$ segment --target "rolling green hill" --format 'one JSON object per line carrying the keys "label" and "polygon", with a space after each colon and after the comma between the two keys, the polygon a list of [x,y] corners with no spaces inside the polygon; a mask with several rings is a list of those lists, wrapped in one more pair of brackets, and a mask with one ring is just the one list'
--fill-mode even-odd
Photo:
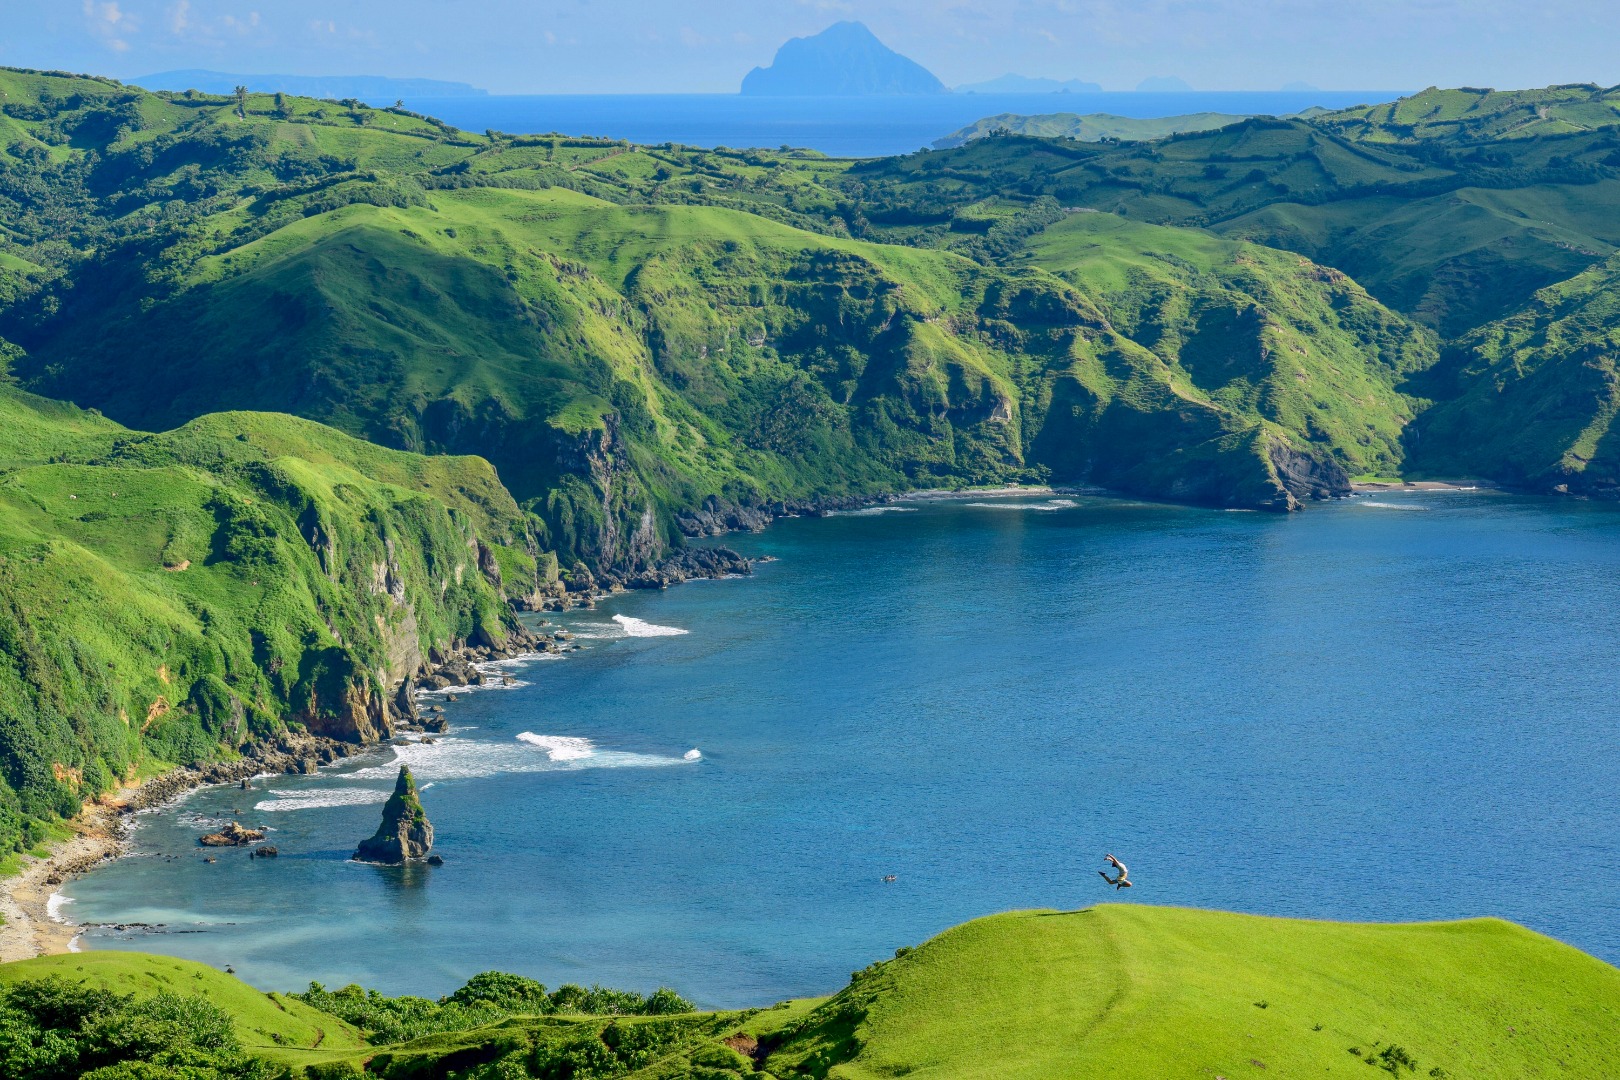
{"label": "rolling green hill", "polygon": [[[133,239],[65,269],[72,282],[37,294],[2,323],[29,352],[14,367],[33,389],[93,405],[127,424],[165,428],[219,407],[295,412],[400,449],[479,454],[494,462],[514,494],[547,523],[541,544],[600,571],[644,569],[677,541],[676,516],[708,498],[743,504],[1038,477],[1098,483],[1134,493],[1227,505],[1283,508],[1344,489],[1344,475],[1383,455],[1393,402],[1373,401],[1370,416],[1324,433],[1297,407],[1266,408],[1247,368],[1211,382],[1115,333],[1085,291],[1031,267],[1001,268],[940,251],[848,239],[850,221],[829,213],[843,175],[807,158],[701,154],[544,138],[466,137],[418,121],[396,133],[391,114],[249,97],[240,116],[230,102],[120,92],[157,116],[142,128],[116,127],[83,193],[106,216],[118,208],[93,198],[109,161],[140,165],[142,140],[160,140],[182,158],[228,138],[245,149],[211,157],[202,171],[221,192],[218,204],[138,245]],[[1003,248],[1025,225],[986,203],[967,240]],[[34,135],[87,126],[91,108],[56,95]],[[276,181],[292,162],[335,160],[325,181]],[[1372,356],[1339,321],[1335,356],[1357,364]],[[153,160],[147,188],[171,193],[187,174]],[[1295,309],[1280,304],[1268,318],[1281,329]]]}
{"label": "rolling green hill", "polygon": [[1486,476],[1526,487],[1608,497],[1620,494],[1620,431],[1613,427],[1620,400],[1620,258],[1615,257],[1567,281],[1538,292],[1530,304],[1510,317],[1480,328],[1454,343],[1431,376],[1434,394],[1445,402],[1427,413],[1416,428],[1416,465],[1435,474]]}
{"label": "rolling green hill", "polygon": [[1566,946],[1499,920],[1403,925],[1319,923],[1166,908],[1106,905],[1078,912],[1018,912],[967,923],[892,961],[860,973],[850,987],[810,1014],[767,1058],[767,1067],[781,1077],[1028,1077],[1127,1075],[1146,1078],[1326,1074],[1493,1078],[1602,1076],[1620,1056],[1620,971]]}
{"label": "rolling green hill", "polygon": [[1620,87],[1602,88],[1594,84],[1568,84],[1536,90],[1499,91],[1485,88],[1428,89],[1394,102],[1335,111],[1316,118],[1319,125],[1356,140],[1388,143],[1436,140],[1475,144],[1505,139],[1518,139],[1570,134],[1620,126]]}
{"label": "rolling green hill", "polygon": [[[203,992],[230,1016],[242,1048],[297,1076],[494,1079],[528,1076],[642,1080],[857,1080],[891,1076],[1036,1078],[1120,1075],[1160,1080],[1191,1076],[1344,1075],[1515,1080],[1526,1077],[1601,1077],[1620,1056],[1620,971],[1579,951],[1500,920],[1394,925],[1327,923],[1146,906],[1103,905],[1078,912],[1015,912],[972,921],[860,971],[837,996],[739,1012],[695,1012],[666,990],[651,998],[573,987],[551,992],[528,980],[486,973],[440,1002],[316,988],[302,995],[265,995],[197,964],[129,953],[59,956],[0,967],[0,988],[51,975],[141,998]],[[354,1016],[367,1029],[360,1033],[334,1013]]]}
{"label": "rolling green hill", "polygon": [[1224,239],[1203,231],[1152,226],[1107,214],[1081,212],[1047,228],[1030,241],[1026,261],[1057,273],[1097,300],[1114,327],[1180,370],[1216,400],[1308,436],[1353,475],[1398,473],[1404,456],[1403,429],[1413,416],[1413,404],[1396,389],[1409,375],[1426,370],[1436,360],[1433,343],[1343,275],[1282,251]]}
{"label": "rolling green hill", "polygon": [[1145,119],[1122,117],[1104,113],[1092,114],[1061,113],[1035,114],[1002,113],[980,119],[932,143],[934,149],[949,149],[979,138],[1003,134],[1027,135],[1045,138],[1064,138],[1083,142],[1156,140],[1182,132],[1211,130],[1247,119],[1242,115],[1204,112],[1179,116]]}
{"label": "rolling green hill", "polygon": [[423,457],[379,448],[294,417],[244,413],[209,415],[162,435],[133,432],[96,415],[0,386],[0,667],[0,852],[34,846],[49,819],[67,815],[139,770],[216,759],[292,728],[354,741],[373,740],[392,731],[394,687],[417,670],[427,654],[462,642],[505,643],[515,622],[506,599],[538,589],[556,568],[486,461],[471,458]]}

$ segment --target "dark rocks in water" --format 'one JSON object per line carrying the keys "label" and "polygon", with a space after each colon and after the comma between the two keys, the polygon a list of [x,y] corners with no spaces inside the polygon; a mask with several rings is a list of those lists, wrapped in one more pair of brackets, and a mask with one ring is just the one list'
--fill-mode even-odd
{"label": "dark rocks in water", "polygon": [[233,821],[218,832],[200,837],[198,843],[204,846],[243,846],[265,839],[265,831],[246,828]]}
{"label": "dark rocks in water", "polygon": [[440,734],[447,733],[449,724],[446,717],[441,713],[436,713],[423,719],[422,726],[425,731]]}
{"label": "dark rocks in water", "polygon": [[400,864],[427,856],[433,841],[433,830],[421,804],[413,778],[408,767],[401,765],[394,792],[384,806],[382,821],[376,833],[359,845],[354,858],[360,861],[390,864]]}
{"label": "dark rocks in water", "polygon": [[444,865],[444,861],[442,857],[436,854],[432,854],[427,857],[426,861],[428,865],[435,866],[440,866]]}
{"label": "dark rocks in water", "polygon": [[250,853],[250,857],[261,858],[273,858],[278,856],[279,852],[277,847],[273,845],[262,845],[252,849]]}
{"label": "dark rocks in water", "polygon": [[655,567],[644,571],[626,580],[625,585],[633,589],[663,588],[697,578],[714,579],[731,576],[745,576],[752,573],[752,562],[731,550],[721,547],[690,547],[676,550]]}
{"label": "dark rocks in water", "polygon": [[240,780],[240,790],[250,790],[252,787],[251,778],[245,777]]}

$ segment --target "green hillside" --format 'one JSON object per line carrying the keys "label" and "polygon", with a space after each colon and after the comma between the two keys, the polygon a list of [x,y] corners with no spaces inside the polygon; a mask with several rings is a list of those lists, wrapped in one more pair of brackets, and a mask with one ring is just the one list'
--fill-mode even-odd
{"label": "green hillside", "polygon": [[259,992],[231,975],[194,961],[154,955],[113,951],[68,954],[0,964],[0,992],[24,982],[59,979],[83,993],[99,991],[144,1002],[162,994],[203,998],[227,1014],[240,1046],[249,1053],[274,1059],[317,1048],[328,1052],[357,1051],[366,1046],[362,1033],[341,1019],[311,1007],[291,995]]}
{"label": "green hillside", "polygon": [[1243,115],[1205,112],[1178,116],[1145,119],[1122,117],[1104,113],[1092,114],[1059,113],[1041,114],[1002,113],[983,118],[933,142],[934,149],[949,149],[979,138],[1004,134],[1028,135],[1044,138],[1063,138],[1084,142],[1157,140],[1176,133],[1217,129],[1246,119]]}
{"label": "green hillside", "polygon": [[1427,472],[1485,476],[1533,488],[1611,497],[1620,491],[1620,431],[1614,427],[1620,396],[1620,256],[1542,291],[1521,312],[1467,334],[1448,349],[1444,364],[1433,372],[1434,393],[1447,399],[1423,417],[1417,428],[1416,463]]}
{"label": "green hillside", "polygon": [[[514,1080],[524,1077],[660,1080],[928,1078],[1130,1076],[1146,1080],[1267,1074],[1465,1078],[1601,1077],[1620,1055],[1620,971],[1574,949],[1500,920],[1394,925],[1327,923],[1146,906],[1102,905],[1077,912],[1015,912],[972,921],[862,970],[834,997],[737,1012],[697,1012],[669,990],[646,997],[598,988],[547,988],[515,976],[486,973],[440,1001],[316,987],[300,995],[263,994],[197,964],[131,953],[79,954],[0,966],[0,989],[52,976],[144,1000],[204,995],[232,1021],[239,1048],[294,1076]],[[46,1014],[34,989],[32,1016],[85,1017],[77,1045],[95,1047],[111,1001],[60,993]],[[0,1034],[11,1023],[15,1047],[45,1042],[36,1020],[23,1023],[0,1002]],[[245,1075],[226,1059],[187,1076],[193,1080]],[[133,1039],[126,1060],[149,1051]]]}
{"label": "green hillside", "polygon": [[[198,104],[167,96],[155,107],[162,116],[192,108],[194,126],[151,137],[193,142],[254,136],[253,149],[219,158],[205,173],[247,196],[178,226],[154,251],[117,248],[71,268],[73,285],[39,293],[5,324],[29,352],[14,365],[33,389],[98,407],[127,424],[165,428],[219,407],[294,412],[400,449],[485,455],[521,502],[546,522],[542,545],[601,570],[638,571],[678,541],[675,517],[708,497],[745,504],[945,485],[1048,478],[1099,483],[1135,493],[1228,505],[1289,508],[1314,495],[1336,493],[1381,435],[1337,432],[1324,439],[1296,408],[1262,409],[1252,394],[1199,383],[1113,332],[1084,294],[1036,270],[998,268],[943,252],[849,240],[842,219],[810,232],[774,218],[811,218],[796,190],[828,193],[836,181],[811,159],[728,157],[719,177],[701,155],[541,138],[470,139],[435,128],[396,134],[387,115],[339,123],[298,101],[261,120],[263,102]],[[271,190],[281,142],[297,135],[370,168],[365,180],[339,170],[317,196],[289,181]],[[116,135],[102,161],[138,157],[145,128]],[[1005,242],[995,207],[986,207],[981,241]],[[666,201],[675,193],[729,204],[700,206]],[[671,193],[676,167],[691,179]]]}
{"label": "green hillside", "polygon": [[1584,132],[1620,126],[1620,87],[1601,88],[1594,84],[1568,84],[1541,89],[1502,91],[1483,88],[1429,89],[1394,102],[1335,111],[1316,118],[1320,125],[1348,137],[1369,142],[1404,142],[1436,140],[1475,144],[1504,139],[1519,139]]}
{"label": "green hillside", "polygon": [[777,1076],[1034,1078],[1119,1075],[1147,1078],[1326,1074],[1498,1078],[1602,1076],[1620,1056],[1620,971],[1571,948],[1499,920],[1403,925],[1317,923],[1165,908],[1107,905],[1079,912],[1022,912],[976,920],[858,975],[851,986],[809,1015],[766,1059]]}
{"label": "green hillside", "polygon": [[1467,142],[1437,137],[1408,143],[1352,137],[1331,114],[1309,119],[1255,118],[1214,131],[1177,135],[1157,142],[1111,146],[1017,137],[972,141],[959,149],[856,164],[844,181],[862,215],[907,243],[949,243],[954,216],[991,197],[1036,213],[1041,199],[1164,225],[1193,226],[1292,251],[1351,275],[1381,301],[1451,337],[1513,311],[1538,289],[1573,275],[1609,255],[1620,241],[1620,127]]}
{"label": "green hillside", "polygon": [[1398,473],[1404,456],[1402,431],[1413,415],[1412,403],[1396,389],[1408,376],[1427,369],[1436,360],[1433,342],[1377,302],[1348,277],[1283,251],[1223,239],[1207,232],[1146,225],[1108,214],[1081,212],[1047,228],[1029,242],[1027,260],[1062,276],[1099,302],[1113,326],[1183,372],[1214,399],[1240,411],[1256,413],[1290,431],[1305,432],[1351,475]]}
{"label": "green hillside", "polygon": [[534,542],[528,522],[484,460],[469,458],[426,458],[376,447],[294,417],[241,413],[211,415],[161,435],[129,431],[100,416],[0,386],[0,667],[0,852],[34,846],[51,817],[65,816],[137,771],[215,759],[292,728],[360,742],[391,732],[393,689],[431,652],[460,642],[503,643],[515,623],[507,598],[534,591],[555,568]]}

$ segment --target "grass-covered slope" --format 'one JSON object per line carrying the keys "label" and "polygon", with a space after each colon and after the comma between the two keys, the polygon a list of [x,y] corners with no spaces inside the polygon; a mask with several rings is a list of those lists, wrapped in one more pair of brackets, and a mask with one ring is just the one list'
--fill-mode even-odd
{"label": "grass-covered slope", "polygon": [[672,514],[713,494],[740,503],[1040,476],[1100,482],[1136,492],[1236,505],[1287,506],[1315,489],[1295,475],[1327,460],[1285,411],[1270,419],[1240,395],[1221,400],[1113,331],[1081,292],[1038,270],[986,268],[954,254],[827,237],[723,207],[623,206],[570,191],[473,189],[436,192],[429,206],[391,208],[357,205],[309,217],[195,265],[181,289],[154,305],[138,294],[95,323],[64,315],[54,333],[36,340],[29,366],[39,389],[100,407],[126,422],[160,428],[218,406],[293,411],[394,446],[487,455],[517,496],[548,520],[552,546],[602,565],[645,565],[670,540]]}
{"label": "grass-covered slope", "polygon": [[992,196],[1035,210],[1040,200],[1110,212],[1157,224],[1195,226],[1295,252],[1349,274],[1383,302],[1452,336],[1513,311],[1536,290],[1573,275],[1616,250],[1620,232],[1620,128],[1482,139],[1369,140],[1340,131],[1331,115],[1309,119],[1256,118],[1213,131],[1176,135],[1158,142],[1109,146],[1015,136],[973,141],[958,149],[853,165],[844,182],[863,217],[907,242],[949,243],[959,215]]}
{"label": "grass-covered slope", "polygon": [[1097,300],[1114,326],[1181,372],[1215,401],[1306,436],[1351,475],[1398,472],[1404,456],[1401,434],[1414,413],[1410,401],[1395,389],[1406,377],[1429,368],[1436,356],[1430,337],[1381,305],[1345,275],[1286,252],[1224,239],[1203,231],[1152,226],[1106,213],[1073,213],[1031,239],[1026,260],[1060,275]]}
{"label": "grass-covered slope", "polygon": [[133,432],[96,415],[0,386],[0,698],[0,852],[37,843],[46,822],[145,768],[209,760],[293,727],[349,740],[373,739],[392,730],[392,689],[432,651],[461,642],[503,642],[512,618],[506,595],[530,592],[549,568],[533,542],[527,521],[484,460],[423,457],[378,448],[294,417],[243,413],[212,415],[161,435]]}
{"label": "grass-covered slope", "polygon": [[1177,909],[1107,905],[1079,912],[1021,912],[973,921],[857,976],[852,985],[814,1012],[766,1058],[771,1073],[861,1080],[889,1076],[1038,1078],[1124,1075],[1136,1077],[1378,1075],[1514,1080],[1529,1076],[1591,1077],[1608,1074],[1620,1056],[1620,971],[1567,946],[1498,920],[1396,926],[1319,923]]}
{"label": "grass-covered slope", "polygon": [[1530,304],[1510,317],[1479,328],[1453,344],[1433,374],[1434,395],[1447,399],[1424,416],[1417,427],[1416,462],[1424,470],[1438,474],[1483,476],[1530,488],[1614,497],[1620,490],[1620,430],[1614,426],[1620,407],[1620,258],[1613,258],[1573,278],[1538,292]]}
{"label": "grass-covered slope", "polygon": [[1487,88],[1430,88],[1397,101],[1330,112],[1315,118],[1322,127],[1361,141],[1391,143],[1437,140],[1466,143],[1570,134],[1620,126],[1620,87],[1603,88],[1590,83],[1557,85],[1541,89],[1499,91]]}
{"label": "grass-covered slope", "polygon": [[[1148,906],[1104,905],[1076,912],[1017,912],[975,920],[855,973],[847,989],[830,998],[737,1012],[698,1012],[668,989],[649,995],[567,986],[551,991],[527,978],[486,972],[440,1001],[315,986],[299,995],[262,994],[200,965],[138,954],[82,954],[0,966],[0,991],[50,975],[146,1001],[204,994],[227,1013],[242,1048],[297,1076],[490,1080],[535,1077],[605,1080],[850,1080],[902,1076],[947,1080],[1128,1076],[1151,1080],[1201,1077],[1345,1075],[1484,1080],[1608,1076],[1620,1052],[1620,971],[1579,951],[1500,920],[1393,925],[1314,922]],[[91,1019],[76,1041],[94,1049],[104,1021]],[[218,1070],[187,1075],[206,1080],[248,1074]],[[20,1045],[45,1043],[36,1022]],[[66,995],[52,1014],[72,1014],[73,999]]]}
{"label": "grass-covered slope", "polygon": [[1063,138],[1086,142],[1099,142],[1105,140],[1136,141],[1154,140],[1182,132],[1210,130],[1242,121],[1246,116],[1206,112],[1167,117],[1142,119],[1103,114],[1060,113],[1026,114],[1003,113],[983,118],[932,143],[934,149],[949,149],[979,138],[1008,134],[1028,135],[1046,138]]}
{"label": "grass-covered slope", "polygon": [[28,981],[58,979],[83,990],[104,992],[141,1001],[163,994],[203,998],[228,1014],[241,1047],[251,1053],[276,1059],[301,1050],[321,1049],[328,1052],[357,1051],[366,1045],[361,1033],[343,1020],[307,1005],[292,995],[259,992],[231,975],[194,961],[154,955],[111,951],[48,956],[0,965],[0,990]]}

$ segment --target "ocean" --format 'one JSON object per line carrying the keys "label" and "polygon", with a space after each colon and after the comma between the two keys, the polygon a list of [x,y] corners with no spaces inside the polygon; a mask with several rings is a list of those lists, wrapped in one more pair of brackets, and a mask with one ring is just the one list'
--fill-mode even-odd
{"label": "ocean", "polygon": [[948,94],[895,97],[783,98],[715,94],[482,96],[406,99],[407,107],[473,132],[493,129],[516,134],[547,133],[624,139],[643,144],[673,142],[702,147],[803,147],[840,157],[888,156],[913,152],[981,118],[1000,114],[1105,113],[1134,118],[1152,118],[1202,112],[1285,115],[1317,106],[1337,108],[1395,100],[1399,91],[1229,91],[1225,92],[1113,92],[1045,94]]}
{"label": "ocean", "polygon": [[[453,730],[433,743],[382,749],[314,775],[203,790],[138,820],[133,854],[68,884],[63,914],[95,924],[84,947],[172,953],[226,966],[259,987],[298,990],[311,980],[438,996],[485,968],[516,971],[546,982],[675,988],[706,1006],[749,1006],[838,990],[853,971],[970,917],[1003,910],[1127,901],[1335,919],[1412,920],[1501,915],[1620,962],[1620,656],[1620,507],[1480,491],[1356,497],[1282,517],[1070,495],[921,500],[820,519],[795,519],[724,541],[765,561],[753,576],[622,596],[562,618],[581,646],[564,657],[508,666],[515,687],[439,697]],[[445,865],[390,869],[347,861],[357,842],[374,830],[400,760],[414,769]],[[198,848],[196,837],[230,817],[271,828],[279,859]],[[1097,878],[1107,851],[1128,863],[1136,888],[1116,893]]]}

